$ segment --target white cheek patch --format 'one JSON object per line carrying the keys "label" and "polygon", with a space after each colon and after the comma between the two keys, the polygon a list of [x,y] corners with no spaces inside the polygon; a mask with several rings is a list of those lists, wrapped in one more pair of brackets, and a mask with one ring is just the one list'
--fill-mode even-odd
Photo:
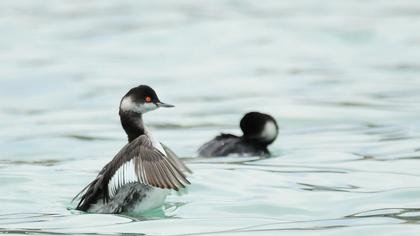
{"label": "white cheek patch", "polygon": [[154,110],[158,108],[154,103],[146,103],[140,104],[133,102],[131,97],[125,97],[121,102],[120,107],[122,111],[128,111],[140,113],[146,113],[146,112]]}
{"label": "white cheek patch", "polygon": [[277,137],[278,131],[277,127],[273,121],[268,121],[265,125],[263,130],[261,134],[261,138],[268,142],[273,140]]}
{"label": "white cheek patch", "polygon": [[136,106],[137,105],[133,102],[132,101],[131,97],[125,97],[121,102],[120,106],[121,110],[126,111],[134,111]]}

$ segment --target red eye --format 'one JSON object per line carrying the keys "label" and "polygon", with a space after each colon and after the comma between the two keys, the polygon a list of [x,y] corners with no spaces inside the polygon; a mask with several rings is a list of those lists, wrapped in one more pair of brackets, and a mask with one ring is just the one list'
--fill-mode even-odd
{"label": "red eye", "polygon": [[148,103],[150,103],[152,100],[150,96],[146,96],[148,97],[145,97],[145,101]]}

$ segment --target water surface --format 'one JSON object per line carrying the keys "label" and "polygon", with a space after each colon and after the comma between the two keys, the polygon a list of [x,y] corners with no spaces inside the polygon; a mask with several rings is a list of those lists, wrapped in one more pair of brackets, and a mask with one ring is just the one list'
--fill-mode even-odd
{"label": "water surface", "polygon": [[[321,0],[275,1],[226,0],[208,1],[144,1],[122,0],[104,1],[2,0],[0,4],[0,168],[0,233],[19,234],[64,235],[110,235],[133,234],[160,235],[278,235],[282,233],[289,235],[417,235],[420,231],[420,123],[418,119],[420,112],[420,3],[414,0],[398,1],[331,1]],[[140,84],[148,84],[155,88],[163,101],[175,104],[176,108],[157,111],[146,115],[145,119],[160,139],[185,159],[194,172],[190,179],[193,184],[181,194],[172,193],[162,208],[142,216],[85,214],[72,210],[71,198],[86,185],[126,142],[117,114],[120,97],[130,88]],[[221,131],[239,134],[237,125],[242,115],[251,109],[272,114],[279,122],[281,134],[271,148],[273,158],[241,158],[201,159],[195,157],[197,147]]]}

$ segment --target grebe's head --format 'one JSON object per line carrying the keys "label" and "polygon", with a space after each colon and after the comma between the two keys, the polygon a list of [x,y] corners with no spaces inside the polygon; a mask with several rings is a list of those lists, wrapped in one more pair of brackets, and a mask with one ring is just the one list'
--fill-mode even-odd
{"label": "grebe's head", "polygon": [[160,101],[155,91],[150,87],[146,85],[140,85],[129,90],[127,94],[123,97],[120,103],[120,112],[137,113],[142,114],[147,112],[152,111],[160,107],[174,107],[174,106]]}
{"label": "grebe's head", "polygon": [[278,126],[274,118],[267,114],[256,112],[249,112],[241,119],[240,124],[240,128],[242,129],[244,138],[255,140],[261,143],[268,145],[272,143],[276,138],[278,134]]}

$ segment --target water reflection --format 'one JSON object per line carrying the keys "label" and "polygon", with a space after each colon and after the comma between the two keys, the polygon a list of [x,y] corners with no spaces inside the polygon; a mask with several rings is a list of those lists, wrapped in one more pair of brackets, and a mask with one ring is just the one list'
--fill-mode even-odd
{"label": "water reflection", "polygon": [[420,208],[385,208],[381,209],[378,209],[360,212],[345,217],[348,218],[359,218],[380,217],[384,217],[396,219],[401,220],[403,224],[404,223],[416,224],[419,223],[420,219]]}

